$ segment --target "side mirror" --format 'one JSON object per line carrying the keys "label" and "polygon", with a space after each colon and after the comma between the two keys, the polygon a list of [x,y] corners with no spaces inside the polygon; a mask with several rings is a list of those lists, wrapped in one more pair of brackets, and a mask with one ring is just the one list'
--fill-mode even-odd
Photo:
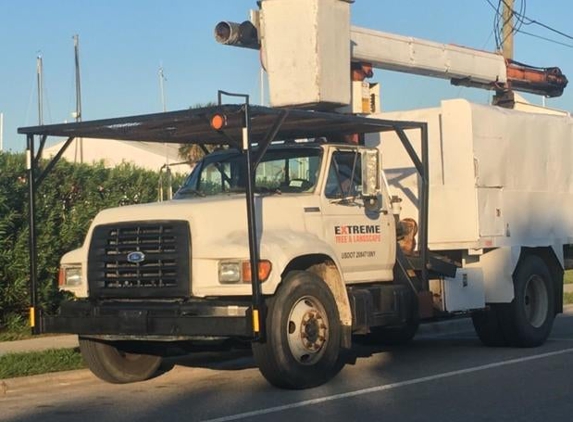
{"label": "side mirror", "polygon": [[362,195],[364,199],[377,199],[380,193],[379,178],[379,165],[378,150],[363,150],[361,155],[362,159],[361,167],[362,169]]}

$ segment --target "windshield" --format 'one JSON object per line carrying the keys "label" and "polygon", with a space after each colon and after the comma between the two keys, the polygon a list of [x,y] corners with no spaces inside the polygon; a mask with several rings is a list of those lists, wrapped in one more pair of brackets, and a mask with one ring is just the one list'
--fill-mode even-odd
{"label": "windshield", "polygon": [[[316,185],[323,151],[319,148],[297,148],[271,149],[266,152],[261,162],[256,169],[255,184],[255,190],[260,193],[292,193],[313,192]],[[215,153],[208,156],[197,165],[175,196],[175,200],[192,196],[203,196],[241,192],[245,192],[246,163],[243,155],[235,150],[219,153]]]}

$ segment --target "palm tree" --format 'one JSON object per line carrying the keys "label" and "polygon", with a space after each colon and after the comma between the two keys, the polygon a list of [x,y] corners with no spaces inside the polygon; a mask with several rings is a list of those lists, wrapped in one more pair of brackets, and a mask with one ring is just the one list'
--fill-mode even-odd
{"label": "palm tree", "polygon": [[[192,165],[201,160],[205,155],[204,150],[197,144],[181,144],[179,151],[179,155],[183,160],[188,161],[190,165]],[[205,104],[197,104],[189,108],[193,109],[213,106],[217,105],[213,102],[209,102]],[[215,150],[218,147],[215,145],[204,145],[209,153]]]}

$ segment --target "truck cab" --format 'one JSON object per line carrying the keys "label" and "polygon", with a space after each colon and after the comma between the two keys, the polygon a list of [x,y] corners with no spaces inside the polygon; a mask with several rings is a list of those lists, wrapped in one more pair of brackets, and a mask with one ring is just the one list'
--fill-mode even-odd
{"label": "truck cab", "polygon": [[[171,202],[130,206],[103,211],[96,217],[86,241],[87,247],[82,258],[81,249],[65,256],[61,263],[66,272],[60,287],[83,297],[102,295],[106,297],[149,297],[175,294],[186,289],[177,283],[189,284],[188,294],[192,297],[238,296],[251,294],[250,286],[244,276],[249,259],[244,201],[245,192],[244,163],[241,152],[235,149],[226,149],[210,154],[197,164]],[[396,250],[395,233],[395,219],[389,208],[390,198],[379,171],[368,181],[362,165],[379,165],[378,150],[357,145],[306,142],[271,145],[256,170],[255,175],[256,206],[261,218],[260,248],[262,261],[269,262],[261,288],[264,294],[273,295],[280,282],[284,270],[294,262],[320,255],[332,262],[340,270],[342,280],[348,285],[381,281],[392,281]],[[172,233],[173,239],[161,235],[167,224],[173,224],[169,231],[189,231],[190,254],[189,270],[191,282],[179,277],[184,259],[173,249],[173,257],[167,257],[166,246],[158,243],[179,242]],[[137,234],[151,224],[156,224],[159,240],[152,242]],[[115,245],[110,236],[118,238],[125,231],[126,245]],[[376,197],[366,197],[362,193],[364,189],[377,190]],[[101,249],[110,244],[114,245],[113,251]],[[138,226],[130,235],[129,225]],[[139,270],[128,274],[130,266]],[[118,258],[111,265],[109,256]],[[85,275],[79,282],[78,271]],[[152,276],[161,274],[163,278],[158,280]]]}

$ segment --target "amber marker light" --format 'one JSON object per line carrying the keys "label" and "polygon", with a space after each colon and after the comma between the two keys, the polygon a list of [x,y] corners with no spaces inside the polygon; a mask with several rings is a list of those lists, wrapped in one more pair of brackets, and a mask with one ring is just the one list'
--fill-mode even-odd
{"label": "amber marker light", "polygon": [[221,114],[214,114],[211,118],[211,119],[210,123],[212,128],[217,131],[221,130],[226,126],[227,122],[226,116]]}
{"label": "amber marker light", "polygon": [[59,268],[58,279],[58,284],[59,286],[63,286],[65,283],[65,271],[63,267],[61,267]]}
{"label": "amber marker light", "polygon": [[[259,266],[258,277],[260,282],[263,282],[267,280],[270,274],[272,267],[271,261],[266,260],[259,261]],[[252,281],[252,277],[251,266],[249,261],[243,261],[242,266],[242,281],[246,283],[250,283]]]}

